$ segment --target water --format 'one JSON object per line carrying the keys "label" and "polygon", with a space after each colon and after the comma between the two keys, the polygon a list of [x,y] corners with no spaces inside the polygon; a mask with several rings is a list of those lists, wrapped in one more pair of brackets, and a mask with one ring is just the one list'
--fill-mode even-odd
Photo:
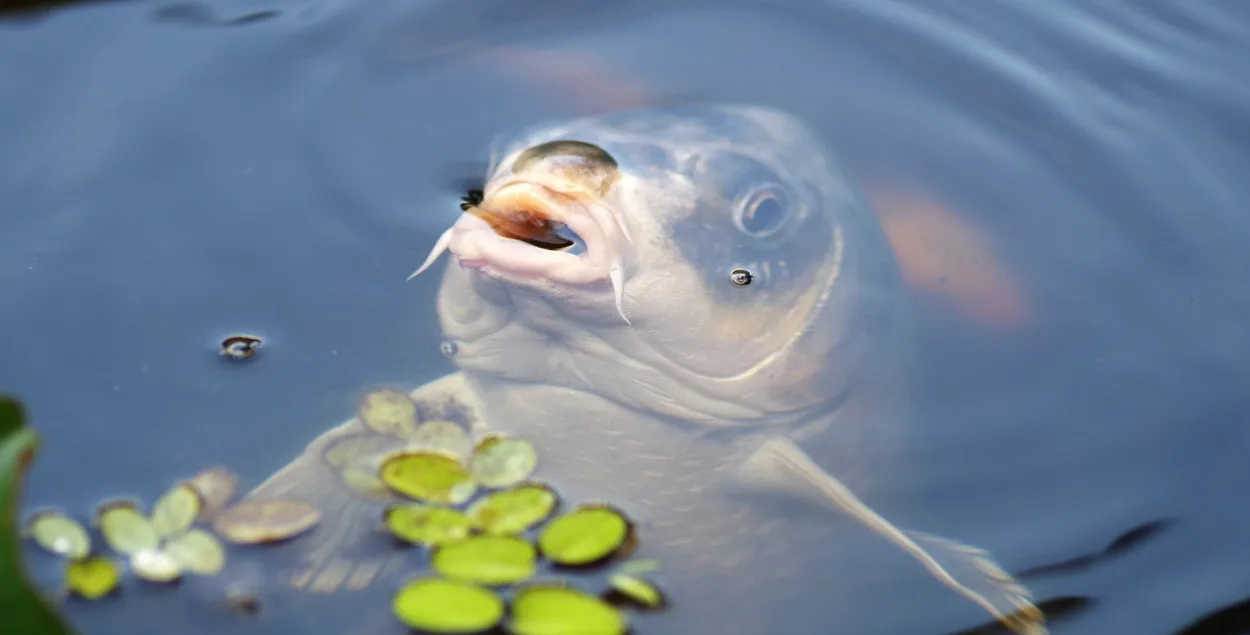
{"label": "water", "polygon": [[[1250,274],[1246,125],[1250,94],[1242,84],[1250,10],[1226,4],[945,2],[639,3],[590,7],[574,0],[523,7],[514,3],[284,3],[97,4],[0,25],[0,115],[6,138],[0,153],[0,283],[3,287],[0,387],[25,399],[46,442],[27,489],[27,506],[54,504],[83,512],[108,495],[156,496],[170,481],[224,461],[253,486],[380,383],[420,384],[450,371],[436,336],[434,275],[404,283],[484,167],[492,137],[542,119],[694,99],[754,101],[788,109],[819,128],[892,227],[922,307],[924,442],[908,481],[892,484],[873,504],[897,522],[985,547],[1017,573],[1098,552],[1127,530],[1174,518],[1128,549],[1028,581],[1038,598],[1088,597],[1083,609],[1051,623],[1054,633],[1174,633],[1249,595],[1244,464]],[[210,608],[218,588],[197,580],[179,593],[138,592],[123,602],[71,610],[85,633],[136,632],[152,614],[190,631],[203,624],[246,633],[308,627],[309,632],[393,632],[382,595],[317,620],[280,598],[256,620],[228,618]],[[875,633],[950,633],[976,627],[986,616],[917,574],[910,559],[876,561],[874,578],[905,578],[908,596],[875,598]],[[234,365],[215,355],[220,338],[242,330],[267,337],[261,357]],[[252,580],[260,565],[241,557],[231,579]],[[1240,633],[1235,616],[1192,633]],[[993,252],[971,251],[963,228],[973,228]],[[645,633],[668,633],[662,614],[639,622]],[[46,559],[31,555],[43,579],[56,579]],[[795,632],[827,632],[808,622]]]}

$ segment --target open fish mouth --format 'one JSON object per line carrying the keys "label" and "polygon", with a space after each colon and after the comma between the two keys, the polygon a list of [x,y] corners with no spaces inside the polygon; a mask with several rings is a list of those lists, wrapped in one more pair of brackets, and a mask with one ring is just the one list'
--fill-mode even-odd
{"label": "open fish mouth", "polygon": [[[629,324],[623,308],[625,259],[633,243],[623,221],[601,199],[581,192],[568,194],[526,179],[506,183],[488,193],[479,203],[462,205],[464,212],[453,226],[441,235],[424,262],[408,279],[414,278],[427,270],[446,250],[455,255],[461,266],[514,279],[542,279],[566,285],[590,285],[605,280],[611,284],[617,312]],[[584,249],[577,249],[579,240]]]}

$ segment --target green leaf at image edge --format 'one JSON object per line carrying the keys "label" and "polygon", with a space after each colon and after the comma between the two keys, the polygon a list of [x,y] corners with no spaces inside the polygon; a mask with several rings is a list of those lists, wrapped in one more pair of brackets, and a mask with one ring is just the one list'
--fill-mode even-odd
{"label": "green leaf at image edge", "polygon": [[26,577],[21,558],[18,518],[19,499],[26,472],[39,450],[39,436],[25,425],[24,411],[19,403],[10,397],[0,396],[0,615],[4,616],[5,628],[16,632],[34,635],[71,635],[75,633],[40,592],[34,589]]}

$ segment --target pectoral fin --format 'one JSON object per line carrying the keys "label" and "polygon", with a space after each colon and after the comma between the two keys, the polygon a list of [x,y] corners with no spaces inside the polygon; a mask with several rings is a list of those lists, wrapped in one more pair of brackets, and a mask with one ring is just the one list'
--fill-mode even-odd
{"label": "pectoral fin", "polygon": [[1041,611],[1032,603],[1030,592],[997,564],[985,550],[919,532],[900,530],[864,503],[841,482],[826,472],[788,438],[775,437],[767,440],[741,467],[737,475],[739,482],[754,488],[793,495],[841,510],[914,557],[938,580],[981,606],[1017,634],[1044,635],[1047,631]]}

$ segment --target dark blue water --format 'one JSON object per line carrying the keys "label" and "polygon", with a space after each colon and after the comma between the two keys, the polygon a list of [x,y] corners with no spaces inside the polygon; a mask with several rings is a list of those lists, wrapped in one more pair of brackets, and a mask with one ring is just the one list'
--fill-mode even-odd
{"label": "dark blue water", "polygon": [[[46,443],[28,484],[27,506],[54,504],[84,513],[105,496],[134,495],[150,500],[174,480],[223,462],[254,486],[326,428],[349,415],[358,397],[382,382],[418,385],[452,369],[439,352],[433,300],[438,277],[403,281],[458,212],[457,199],[485,167],[491,138],[538,120],[689,99],[757,102],[785,108],[809,121],[839,153],[886,221],[929,240],[901,243],[899,258],[920,262],[912,286],[923,307],[925,451],[915,458],[915,477],[875,503],[887,518],[987,548],[1011,571],[1022,572],[1098,553],[1125,531],[1167,519],[1129,547],[1025,579],[1040,601],[1057,598],[1052,633],[1174,633],[1250,596],[1250,507],[1246,503],[1250,362],[1250,91],[1250,8],[1231,2],[857,2],[598,4],[579,2],[271,2],[203,4],[147,2],[87,5],[0,24],[0,386],[25,400]],[[70,611],[83,633],[168,632],[209,624],[223,632],[394,632],[383,595],[318,621],[280,599],[256,620],[231,619],[209,608],[220,588],[197,580],[175,593],[139,593],[115,603]],[[977,627],[986,617],[934,584],[919,595],[880,598],[878,633],[950,633]],[[239,365],[216,356],[220,338],[240,330],[265,336],[262,355]],[[932,228],[953,225],[979,235],[992,259]],[[251,581],[265,557],[238,556],[228,578]],[[667,633],[662,615],[640,621],[640,633]],[[1235,616],[1204,633],[1238,633]],[[914,563],[900,557],[879,566],[909,572]],[[32,563],[52,582],[48,562],[32,552]]]}

